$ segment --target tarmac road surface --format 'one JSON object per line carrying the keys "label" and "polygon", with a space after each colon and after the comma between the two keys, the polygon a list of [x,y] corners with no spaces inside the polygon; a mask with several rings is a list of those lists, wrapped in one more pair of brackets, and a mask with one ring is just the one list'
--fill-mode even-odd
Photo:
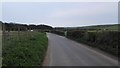
{"label": "tarmac road surface", "polygon": [[55,34],[49,33],[47,33],[47,34],[49,41],[48,50],[44,61],[43,66],[118,66],[118,62],[116,58],[114,58],[107,54],[101,51],[97,50],[94,48],[87,46],[83,44],[79,44],[79,43],[73,41],[61,36]]}

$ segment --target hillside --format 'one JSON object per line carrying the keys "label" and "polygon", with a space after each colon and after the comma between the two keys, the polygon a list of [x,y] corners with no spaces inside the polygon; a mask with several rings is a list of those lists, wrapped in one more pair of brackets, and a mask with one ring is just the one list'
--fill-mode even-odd
{"label": "hillside", "polygon": [[110,25],[93,25],[89,26],[77,27],[55,27],[56,30],[67,30],[65,29],[70,30],[103,30],[114,31],[118,31],[118,29],[120,26],[120,24],[112,24]]}
{"label": "hillside", "polygon": [[120,24],[115,24],[111,25],[101,25],[89,26],[82,27],[78,27],[79,29],[83,28],[84,29],[94,29],[97,30],[95,29],[106,30],[116,30],[114,31],[118,30],[118,27],[120,27]]}

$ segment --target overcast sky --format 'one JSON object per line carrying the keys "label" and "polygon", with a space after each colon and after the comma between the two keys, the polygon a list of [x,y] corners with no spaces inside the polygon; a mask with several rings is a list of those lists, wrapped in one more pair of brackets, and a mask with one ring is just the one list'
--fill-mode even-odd
{"label": "overcast sky", "polygon": [[55,27],[62,26],[66,26],[68,27],[73,26],[71,27],[80,26],[94,25],[105,24],[117,24],[118,22],[118,3],[116,2],[5,2],[3,3],[2,4],[2,20],[8,22],[13,22],[29,24],[45,24],[50,25]]}
{"label": "overcast sky", "polygon": [[0,1],[5,2],[119,2],[119,0],[0,0]]}

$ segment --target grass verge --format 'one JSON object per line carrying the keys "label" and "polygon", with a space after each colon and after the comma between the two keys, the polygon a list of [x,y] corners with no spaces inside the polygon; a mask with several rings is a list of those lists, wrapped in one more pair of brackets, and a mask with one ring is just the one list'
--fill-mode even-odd
{"label": "grass verge", "polygon": [[19,36],[17,32],[12,32],[8,34],[10,35],[4,39],[3,46],[2,57],[3,55],[3,64],[1,65],[6,66],[40,66],[42,63],[44,58],[48,43],[48,40],[46,36],[46,33],[32,32],[20,32]]}

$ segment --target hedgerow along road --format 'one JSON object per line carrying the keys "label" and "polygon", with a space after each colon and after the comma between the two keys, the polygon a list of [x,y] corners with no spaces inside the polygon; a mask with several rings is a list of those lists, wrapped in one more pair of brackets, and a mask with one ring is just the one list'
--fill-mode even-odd
{"label": "hedgerow along road", "polygon": [[43,63],[43,66],[118,66],[118,63],[117,58],[110,55],[106,53],[104,53],[104,52],[94,48],[92,48],[83,44],[80,44],[69,39],[65,38],[65,37],[50,33],[47,33],[48,39],[48,48],[46,56]]}

